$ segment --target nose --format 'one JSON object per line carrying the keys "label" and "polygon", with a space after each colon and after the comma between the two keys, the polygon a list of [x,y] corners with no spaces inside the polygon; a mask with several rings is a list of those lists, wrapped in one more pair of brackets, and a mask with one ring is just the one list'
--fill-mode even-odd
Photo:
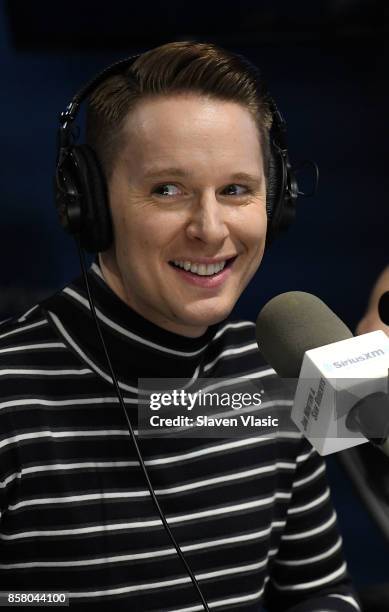
{"label": "nose", "polygon": [[187,228],[187,234],[189,238],[201,241],[206,244],[211,244],[218,245],[222,244],[227,237],[229,232],[225,217],[226,213],[222,203],[218,202],[214,192],[212,191],[200,195],[193,204],[193,208],[191,211],[191,216]]}

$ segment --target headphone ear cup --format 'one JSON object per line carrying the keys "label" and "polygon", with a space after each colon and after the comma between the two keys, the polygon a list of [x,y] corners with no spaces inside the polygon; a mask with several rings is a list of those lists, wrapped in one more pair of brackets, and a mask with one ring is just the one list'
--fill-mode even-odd
{"label": "headphone ear cup", "polygon": [[104,251],[111,245],[113,237],[112,224],[108,200],[108,191],[106,181],[98,159],[93,149],[85,144],[74,146],[70,153],[72,158],[75,175],[74,180],[79,193],[79,202],[81,213],[80,241],[83,248],[93,253]]}
{"label": "headphone ear cup", "polygon": [[285,230],[294,222],[296,211],[296,202],[298,195],[298,187],[295,175],[290,165],[289,159],[286,152],[282,153],[276,149],[272,148],[271,155],[269,160],[268,187],[266,206],[268,217],[268,227],[266,241],[268,245],[278,236],[280,232]]}
{"label": "headphone ear cup", "polygon": [[282,188],[282,169],[280,157],[272,147],[269,158],[268,169],[267,191],[266,200],[266,209],[268,218],[267,241],[268,242],[274,238],[277,233],[277,229],[278,225],[277,220],[279,219],[280,209],[282,205],[282,196],[281,192]]}
{"label": "headphone ear cup", "polygon": [[269,220],[272,218],[272,213],[274,209],[276,199],[277,187],[278,183],[277,178],[277,163],[275,158],[273,152],[271,152],[269,157],[268,166],[267,186],[266,201],[266,209]]}

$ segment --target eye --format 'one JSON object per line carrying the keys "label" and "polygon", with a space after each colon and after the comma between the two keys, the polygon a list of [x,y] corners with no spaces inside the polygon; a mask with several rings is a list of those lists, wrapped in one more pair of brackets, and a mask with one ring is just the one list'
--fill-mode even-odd
{"label": "eye", "polygon": [[179,195],[181,195],[182,191],[178,186],[174,184],[167,183],[165,184],[158,185],[152,189],[152,193],[163,197],[171,197]]}
{"label": "eye", "polygon": [[242,196],[247,194],[250,193],[249,187],[237,184],[230,184],[223,189],[221,193],[222,195],[235,196]]}

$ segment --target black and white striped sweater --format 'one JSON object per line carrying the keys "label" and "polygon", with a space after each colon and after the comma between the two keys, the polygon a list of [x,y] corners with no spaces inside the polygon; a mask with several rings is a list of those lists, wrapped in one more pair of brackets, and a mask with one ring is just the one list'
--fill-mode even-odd
{"label": "black and white striped sweater", "polygon": [[[114,392],[86,298],[83,281],[79,279],[58,294],[19,317],[0,325],[0,591],[68,591],[71,607],[148,612],[186,612],[202,610],[195,591],[156,514],[130,442],[126,423]],[[271,437],[138,439],[155,490],[170,526],[196,576],[211,609],[257,612],[264,606],[271,612],[359,611],[359,607],[349,583],[322,460],[296,432]],[[99,318],[130,416],[136,410],[138,378],[242,377],[277,381],[273,371],[263,362],[256,346],[252,322],[227,322],[210,327],[202,338],[185,338],[158,328],[127,307],[106,285],[95,263],[89,272]],[[290,409],[291,399],[280,395],[278,403]]]}

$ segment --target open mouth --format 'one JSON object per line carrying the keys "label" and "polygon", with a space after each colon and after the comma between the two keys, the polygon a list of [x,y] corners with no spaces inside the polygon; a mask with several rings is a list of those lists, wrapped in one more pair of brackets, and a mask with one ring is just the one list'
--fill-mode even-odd
{"label": "open mouth", "polygon": [[177,268],[190,274],[194,276],[209,277],[215,277],[221,274],[226,269],[231,267],[237,256],[228,259],[223,262],[220,262],[216,264],[200,264],[192,263],[188,261],[186,262],[170,261],[168,262],[172,267]]}

